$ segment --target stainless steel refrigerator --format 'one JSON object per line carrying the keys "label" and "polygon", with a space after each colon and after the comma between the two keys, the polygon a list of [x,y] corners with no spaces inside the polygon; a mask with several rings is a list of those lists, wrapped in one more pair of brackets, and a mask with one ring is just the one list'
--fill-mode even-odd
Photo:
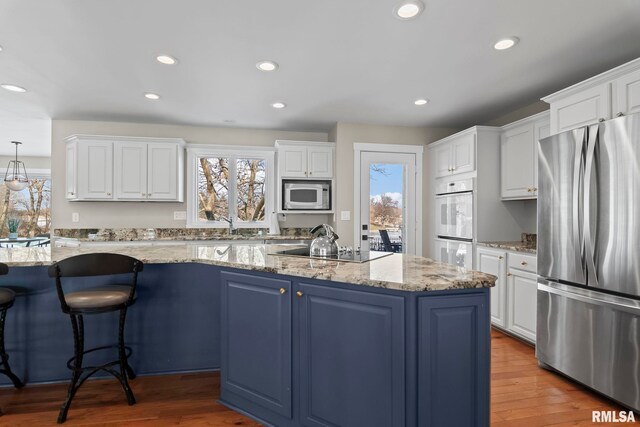
{"label": "stainless steel refrigerator", "polygon": [[536,355],[541,365],[559,371],[633,409],[640,411],[640,114],[617,118],[539,140],[538,197],[538,291]]}

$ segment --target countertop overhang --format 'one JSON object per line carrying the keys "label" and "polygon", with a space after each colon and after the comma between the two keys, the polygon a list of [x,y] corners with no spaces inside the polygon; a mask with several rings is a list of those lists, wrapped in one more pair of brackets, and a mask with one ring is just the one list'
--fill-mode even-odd
{"label": "countertop overhang", "polygon": [[404,254],[396,254],[364,263],[353,263],[272,255],[276,250],[283,250],[281,245],[248,243],[228,243],[200,245],[196,244],[140,246],[134,246],[123,244],[95,247],[31,248],[27,247],[0,249],[0,261],[12,267],[47,266],[66,258],[81,254],[100,252],[117,253],[134,257],[147,264],[197,263],[279,274],[396,290],[416,292],[493,287],[497,278],[489,274],[468,270],[422,257]]}

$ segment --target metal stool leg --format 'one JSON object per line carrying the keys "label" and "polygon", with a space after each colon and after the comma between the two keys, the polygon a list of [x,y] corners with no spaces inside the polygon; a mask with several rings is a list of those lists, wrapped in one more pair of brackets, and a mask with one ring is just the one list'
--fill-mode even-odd
{"label": "metal stool leg", "polygon": [[69,385],[67,396],[60,410],[57,422],[60,424],[66,421],[68,411],[72,401],[78,389],[78,384],[83,371],[82,369],[84,345],[84,328],[82,315],[75,315],[71,314],[70,316],[74,335],[74,358],[73,373],[71,381]]}
{"label": "metal stool leg", "polygon": [[15,388],[20,388],[25,387],[23,383],[12,371],[9,364],[9,358],[5,350],[4,338],[4,334],[5,322],[7,312],[7,308],[3,308],[1,312],[0,317],[0,362],[4,368],[0,369],[0,373],[5,374],[12,382]]}
{"label": "metal stool leg", "polygon": [[127,377],[133,372],[129,366],[128,363],[125,351],[124,338],[124,331],[126,314],[127,308],[120,309],[119,326],[118,346],[120,370],[121,374],[119,379],[127,397],[128,404],[132,405],[136,403],[136,401],[132,391],[129,385]]}

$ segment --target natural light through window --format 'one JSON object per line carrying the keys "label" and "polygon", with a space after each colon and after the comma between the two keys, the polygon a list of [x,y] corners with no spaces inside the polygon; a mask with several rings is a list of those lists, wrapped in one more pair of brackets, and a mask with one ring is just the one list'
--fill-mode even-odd
{"label": "natural light through window", "polygon": [[243,153],[237,153],[238,149],[222,148],[196,148],[188,149],[189,173],[190,179],[188,183],[189,202],[188,209],[188,227],[215,227],[224,228],[228,227],[227,219],[231,219],[238,228],[248,227],[265,228],[269,226],[269,218],[273,211],[273,189],[268,187],[274,183],[273,174],[274,153],[270,150],[242,149]]}
{"label": "natural light through window", "polygon": [[0,236],[5,236],[12,230],[9,230],[9,224],[18,226],[16,232],[18,236],[25,237],[48,236],[50,232],[51,216],[51,182],[49,177],[32,177],[29,182],[26,188],[20,191],[10,191],[4,183],[0,184]]}

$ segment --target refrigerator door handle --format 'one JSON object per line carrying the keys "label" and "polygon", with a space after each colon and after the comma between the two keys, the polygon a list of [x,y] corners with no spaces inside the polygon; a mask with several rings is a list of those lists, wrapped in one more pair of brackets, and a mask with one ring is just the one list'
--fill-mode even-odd
{"label": "refrigerator door handle", "polygon": [[584,226],[583,210],[580,201],[583,193],[584,161],[586,140],[586,131],[582,140],[579,144],[579,148],[576,151],[574,162],[573,192],[573,235],[576,261],[576,265],[580,265],[584,273],[586,269],[584,247],[584,236],[583,232]]}
{"label": "refrigerator door handle", "polygon": [[630,313],[637,316],[640,315],[640,301],[627,298],[610,295],[599,292],[551,282],[541,281],[538,282],[538,290],[591,304],[610,307],[616,310]]}
{"label": "refrigerator door handle", "polygon": [[587,285],[597,286],[598,282],[595,263],[595,250],[594,246],[595,240],[595,230],[591,230],[592,213],[595,219],[596,213],[591,211],[591,197],[594,196],[591,191],[591,180],[593,175],[593,171],[595,158],[595,151],[598,138],[598,125],[589,128],[588,135],[588,140],[586,156],[586,163],[584,180],[583,184],[584,188],[584,206],[583,210],[584,214],[584,242],[587,271]]}

